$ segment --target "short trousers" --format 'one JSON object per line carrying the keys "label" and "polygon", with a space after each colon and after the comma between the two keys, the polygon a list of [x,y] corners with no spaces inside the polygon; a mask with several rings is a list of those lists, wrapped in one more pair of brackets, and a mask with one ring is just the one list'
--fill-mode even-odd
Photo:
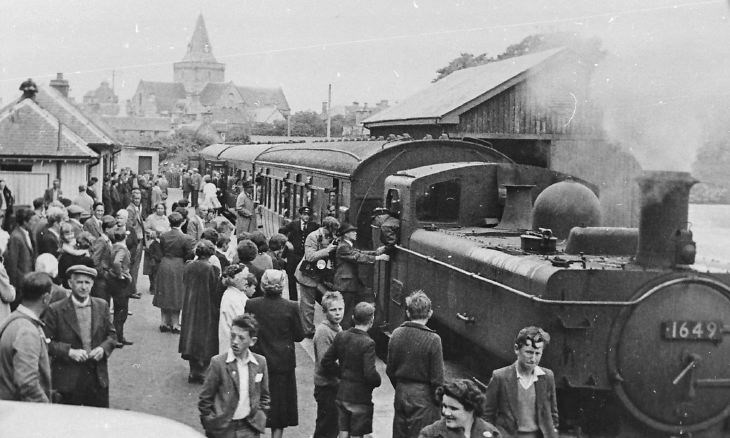
{"label": "short trousers", "polygon": [[339,431],[347,431],[352,436],[361,436],[372,433],[373,403],[365,404],[353,403],[345,401],[336,400],[338,415]]}

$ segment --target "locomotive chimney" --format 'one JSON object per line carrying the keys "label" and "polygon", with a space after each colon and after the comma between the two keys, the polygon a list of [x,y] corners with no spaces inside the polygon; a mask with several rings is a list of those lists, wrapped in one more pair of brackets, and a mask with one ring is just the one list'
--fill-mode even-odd
{"label": "locomotive chimney", "polygon": [[640,191],[640,207],[639,238],[636,262],[640,265],[646,267],[669,268],[680,264],[684,265],[694,263],[695,249],[695,244],[692,240],[692,233],[687,229],[688,221],[688,202],[690,189],[697,181],[687,172],[653,171],[646,171],[638,180]]}
{"label": "locomotive chimney", "polygon": [[531,192],[535,185],[521,185],[505,184],[506,191],[505,208],[500,223],[496,228],[507,230],[528,230],[532,229],[532,197]]}

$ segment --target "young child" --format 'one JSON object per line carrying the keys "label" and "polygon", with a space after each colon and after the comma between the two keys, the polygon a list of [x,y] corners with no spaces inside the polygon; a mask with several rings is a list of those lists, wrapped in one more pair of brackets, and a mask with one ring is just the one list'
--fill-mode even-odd
{"label": "young child", "polygon": [[[250,351],[250,347],[257,343],[258,323],[252,314],[244,314],[233,319],[230,334],[230,347],[227,352],[214,356],[211,360],[199,399],[198,405],[201,422],[208,436],[215,437],[257,437],[266,430],[266,414],[269,408],[270,400],[267,365],[265,357]],[[248,403],[239,403],[241,394],[247,394]]]}
{"label": "young child", "polygon": [[112,234],[113,238],[112,251],[111,249],[112,271],[113,278],[109,279],[109,292],[113,300],[113,323],[117,336],[117,342],[116,347],[120,348],[126,345],[131,345],[133,344],[124,337],[124,327],[128,314],[128,307],[129,299],[132,293],[132,277],[130,272],[131,260],[131,255],[126,243],[127,235],[127,230],[121,227],[117,227]]}
{"label": "young child", "polygon": [[234,318],[244,314],[245,305],[249,297],[251,297],[255,291],[257,282],[254,275],[249,273],[247,268],[242,265],[235,264],[227,267],[224,271],[222,279],[223,283],[226,288],[221,300],[218,332],[219,344],[219,354],[225,353],[230,348],[230,340],[231,328]]}
{"label": "young child", "polygon": [[359,437],[372,433],[372,422],[373,414],[372,391],[381,384],[381,379],[375,367],[375,343],[366,332],[373,326],[375,308],[371,303],[361,302],[354,307],[353,318],[354,327],[338,333],[322,360],[322,366],[327,375],[338,375],[342,378],[337,393],[336,400],[340,438]]}
{"label": "young child", "polygon": [[315,330],[313,340],[315,360],[314,387],[314,397],[317,403],[317,413],[314,438],[334,438],[338,436],[337,408],[335,401],[340,380],[335,376],[327,376],[322,369],[321,362],[324,355],[328,350],[336,335],[342,331],[340,324],[344,313],[344,300],[340,292],[327,292],[322,299],[322,308],[326,318]]}
{"label": "young child", "polygon": [[147,241],[148,245],[144,257],[144,261],[143,272],[149,276],[150,284],[150,294],[155,295],[155,277],[160,263],[162,259],[163,255],[159,239],[160,231],[153,229],[147,229],[148,240]]}

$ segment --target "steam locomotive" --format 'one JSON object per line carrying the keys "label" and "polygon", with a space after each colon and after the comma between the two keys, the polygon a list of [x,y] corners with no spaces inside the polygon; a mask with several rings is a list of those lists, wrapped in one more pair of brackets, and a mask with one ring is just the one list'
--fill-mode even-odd
{"label": "steam locomotive", "polygon": [[322,215],[329,204],[336,203],[339,219],[358,224],[360,245],[369,247],[379,231],[369,227],[372,208],[379,205],[400,212],[401,237],[390,263],[379,263],[365,275],[376,295],[378,325],[386,335],[404,320],[404,298],[413,289],[424,289],[433,300],[435,322],[475,351],[485,351],[493,361],[489,366],[500,366],[514,361],[512,343],[515,333],[526,325],[541,325],[553,338],[543,357],[543,364],[555,371],[562,431],[566,436],[617,437],[730,437],[730,348],[724,338],[730,333],[730,273],[698,269],[694,264],[696,248],[687,225],[689,187],[695,182],[688,174],[671,172],[648,173],[639,178],[639,227],[601,228],[601,202],[597,185],[544,167],[523,165],[481,143],[461,140],[402,140],[398,141],[334,142],[268,145],[213,145],[201,155],[207,167],[256,181],[263,228],[270,234],[302,204]]}

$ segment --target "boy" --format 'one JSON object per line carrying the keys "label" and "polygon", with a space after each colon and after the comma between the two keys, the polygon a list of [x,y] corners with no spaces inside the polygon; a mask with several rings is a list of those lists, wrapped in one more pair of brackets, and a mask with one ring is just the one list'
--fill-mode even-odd
{"label": "boy", "polygon": [[338,436],[337,407],[335,401],[338,389],[339,379],[334,376],[327,376],[324,372],[321,365],[322,358],[329,348],[337,334],[343,330],[340,325],[344,312],[344,300],[341,294],[335,291],[326,293],[322,299],[322,306],[326,319],[315,330],[313,339],[315,359],[314,390],[314,397],[317,403],[317,414],[314,438],[334,438]]}
{"label": "boy", "polygon": [[337,334],[331,346],[323,357],[321,365],[327,375],[339,375],[341,379],[336,398],[340,438],[357,438],[372,433],[372,422],[373,414],[372,393],[373,389],[381,384],[381,379],[375,367],[375,343],[366,332],[373,326],[375,308],[371,303],[361,302],[356,305],[353,312],[354,327]]}
{"label": "boy", "polygon": [[440,409],[434,397],[435,390],[443,383],[444,368],[441,339],[435,332],[425,325],[432,315],[431,302],[427,295],[421,290],[416,290],[405,298],[407,321],[393,331],[388,347],[388,359],[386,372],[395,389],[394,406],[393,437],[417,438],[421,429],[440,419]]}
{"label": "boy", "polygon": [[[552,371],[538,366],[545,346],[550,342],[550,335],[540,328],[532,326],[521,329],[515,340],[514,349],[517,359],[514,364],[494,371],[487,388],[484,418],[489,422],[497,426],[505,437],[548,438],[557,438],[558,414],[554,376]],[[510,394],[517,394],[515,398]]]}
{"label": "boy", "polygon": [[262,356],[251,352],[249,348],[257,342],[258,323],[252,314],[244,314],[233,319],[231,330],[231,347],[228,352],[214,356],[211,361],[199,399],[199,408],[202,424],[208,437],[257,437],[266,430],[266,413],[270,403],[266,359]]}

